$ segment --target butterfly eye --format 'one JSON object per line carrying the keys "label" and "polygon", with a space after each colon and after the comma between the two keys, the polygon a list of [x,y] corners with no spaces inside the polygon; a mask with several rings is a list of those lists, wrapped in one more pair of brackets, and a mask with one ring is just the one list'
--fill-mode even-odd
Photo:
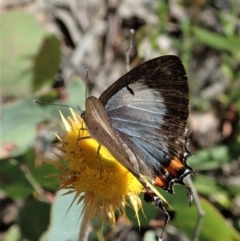
{"label": "butterfly eye", "polygon": [[81,116],[82,119],[85,120],[85,111],[82,111]]}

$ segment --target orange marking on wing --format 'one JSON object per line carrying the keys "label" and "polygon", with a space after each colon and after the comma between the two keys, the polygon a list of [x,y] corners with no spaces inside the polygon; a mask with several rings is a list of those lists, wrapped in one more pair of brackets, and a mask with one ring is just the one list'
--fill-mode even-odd
{"label": "orange marking on wing", "polygon": [[177,171],[183,167],[184,167],[184,165],[180,160],[179,158],[175,157],[173,158],[175,159],[172,159],[168,167],[164,169],[166,170],[166,171],[174,176],[177,176],[176,170]]}
{"label": "orange marking on wing", "polygon": [[163,177],[161,176],[157,177],[156,177],[154,181],[154,185],[155,185],[162,188],[166,186],[166,183]]}

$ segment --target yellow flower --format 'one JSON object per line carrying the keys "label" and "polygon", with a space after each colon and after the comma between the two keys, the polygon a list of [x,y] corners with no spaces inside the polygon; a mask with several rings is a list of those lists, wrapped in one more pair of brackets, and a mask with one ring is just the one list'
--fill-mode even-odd
{"label": "yellow flower", "polygon": [[107,218],[112,225],[116,224],[115,215],[115,211],[118,211],[125,215],[125,209],[126,203],[129,203],[135,211],[138,222],[139,222],[138,212],[141,207],[141,202],[139,195],[143,190],[142,186],[136,178],[113,157],[107,149],[102,145],[99,150],[99,145],[94,139],[90,137],[85,125],[81,117],[70,109],[72,114],[72,118],[65,119],[60,112],[66,131],[65,136],[61,139],[58,135],[59,140],[58,149],[64,153],[59,162],[50,162],[62,171],[59,175],[61,181],[60,189],[68,189],[68,193],[75,192],[75,197],[73,201],[83,202],[84,206],[82,213],[84,216],[84,223],[88,225],[96,213],[103,221]]}

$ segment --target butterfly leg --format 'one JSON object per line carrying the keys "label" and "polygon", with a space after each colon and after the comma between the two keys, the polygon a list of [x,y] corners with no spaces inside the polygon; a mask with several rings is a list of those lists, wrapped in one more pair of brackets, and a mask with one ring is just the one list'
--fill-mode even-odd
{"label": "butterfly leg", "polygon": [[82,126],[80,129],[79,127],[78,133],[78,137],[76,145],[77,145],[77,150],[78,148],[78,143],[80,140],[89,139],[92,137],[90,136],[80,137],[80,131],[87,131],[87,129],[85,128],[83,128],[83,123],[82,122]]}
{"label": "butterfly leg", "polygon": [[100,166],[100,179],[102,175],[102,162],[100,156],[100,151],[101,147],[100,143],[97,150],[98,158],[99,156]]}
{"label": "butterfly leg", "polygon": [[77,142],[76,146],[77,144],[77,148],[78,150],[78,145],[79,141],[89,139],[93,137],[89,136],[86,136],[84,137],[79,137],[77,140]]}
{"label": "butterfly leg", "polygon": [[189,176],[185,178],[185,182],[188,184],[186,186],[188,199],[189,203],[190,206],[191,204],[193,199],[194,199],[198,212],[198,218],[195,229],[194,234],[194,236],[193,241],[197,241],[199,240],[199,236],[202,224],[203,218],[205,214],[204,210],[202,208],[199,197],[193,184],[192,180],[190,176]]}
{"label": "butterfly leg", "polygon": [[83,127],[83,121],[82,123],[82,127],[80,129],[79,127],[78,134],[79,139],[80,137],[80,131],[87,131],[88,129]]}
{"label": "butterfly leg", "polygon": [[162,229],[161,233],[158,239],[158,241],[162,241],[163,239],[163,235],[165,228],[167,224],[170,219],[170,216],[163,203],[162,199],[155,194],[154,192],[150,191],[146,191],[144,194],[144,200],[147,202],[153,202],[154,206],[155,206],[161,209],[161,211],[165,214],[165,218],[164,225]]}

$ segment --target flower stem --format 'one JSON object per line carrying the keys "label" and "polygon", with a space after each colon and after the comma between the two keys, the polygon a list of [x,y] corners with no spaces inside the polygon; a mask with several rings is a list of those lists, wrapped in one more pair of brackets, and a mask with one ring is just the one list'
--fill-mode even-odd
{"label": "flower stem", "polygon": [[86,209],[85,209],[82,217],[82,221],[80,226],[79,235],[78,241],[87,241],[88,239],[89,234],[90,230],[89,223],[87,220],[87,218],[86,218],[88,214],[86,213],[88,213]]}

